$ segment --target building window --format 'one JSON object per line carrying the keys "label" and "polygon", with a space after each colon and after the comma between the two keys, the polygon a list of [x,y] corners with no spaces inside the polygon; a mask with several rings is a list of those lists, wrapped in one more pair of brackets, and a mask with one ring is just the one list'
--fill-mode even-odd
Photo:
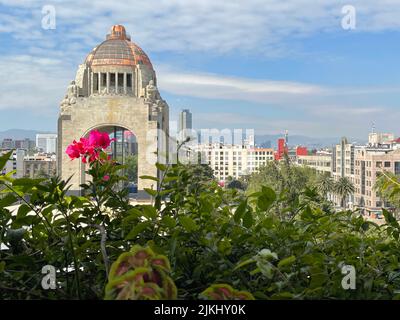
{"label": "building window", "polygon": [[127,75],[127,88],[131,90],[132,90],[132,75],[133,74],[129,73]]}
{"label": "building window", "polygon": [[391,163],[389,161],[385,161],[384,166],[386,168],[387,168],[391,167]]}
{"label": "building window", "polygon": [[400,175],[400,162],[395,162],[395,175]]}
{"label": "building window", "polygon": [[94,92],[98,92],[99,88],[99,82],[98,73],[94,73],[93,76],[93,90]]}

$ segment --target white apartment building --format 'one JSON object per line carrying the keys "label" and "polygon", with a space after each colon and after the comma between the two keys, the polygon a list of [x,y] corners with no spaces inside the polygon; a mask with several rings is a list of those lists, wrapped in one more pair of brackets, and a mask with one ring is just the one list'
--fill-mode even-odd
{"label": "white apartment building", "polygon": [[48,176],[48,177],[56,175],[56,155],[37,154],[32,156],[25,156],[23,164],[23,176],[25,177],[34,178],[40,175]]}
{"label": "white apartment building", "polygon": [[[12,157],[7,161],[5,166],[0,174],[6,174],[10,172],[15,171],[14,175],[13,173],[13,178],[19,178],[23,177],[24,165],[25,150],[21,149],[18,149],[13,151]],[[3,151],[2,154],[4,154],[8,151]]]}
{"label": "white apartment building", "polygon": [[247,145],[234,145],[232,144],[226,145],[219,143],[214,143],[212,144],[200,144],[195,146],[194,150],[201,153],[202,161],[203,163],[207,163],[213,169],[215,177],[220,181],[224,181],[229,177],[237,179],[244,175],[247,175],[257,171],[260,167],[265,165],[269,161],[274,161],[273,149],[265,148],[257,148]]}
{"label": "white apartment building", "polygon": [[325,152],[323,153],[319,153],[312,155],[301,155],[297,156],[297,164],[310,167],[316,170],[316,172],[321,173],[327,173],[331,174],[332,172],[332,153],[329,153]]}
{"label": "white apartment building", "polygon": [[394,134],[390,133],[381,133],[373,132],[369,134],[368,140],[368,144],[371,146],[375,146],[385,144],[391,144],[394,140],[395,142],[395,138]]}
{"label": "white apartment building", "polygon": [[[5,166],[0,174],[6,174],[10,172],[15,171],[12,178],[19,178],[26,177],[35,178],[40,174],[44,174],[48,176],[55,175],[56,171],[56,155],[39,154],[31,155],[26,155],[26,151],[23,149],[18,149],[13,151],[12,157],[7,161]],[[8,151],[3,150],[0,154],[4,154]]]}
{"label": "white apartment building", "polygon": [[36,137],[36,146],[37,150],[46,153],[50,154],[52,153],[56,153],[57,147],[57,134],[37,134]]}

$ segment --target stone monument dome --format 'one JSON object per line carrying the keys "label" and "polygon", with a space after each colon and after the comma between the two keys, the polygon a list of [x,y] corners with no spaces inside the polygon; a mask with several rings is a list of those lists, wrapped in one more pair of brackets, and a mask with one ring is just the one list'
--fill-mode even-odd
{"label": "stone monument dome", "polygon": [[127,35],[125,29],[122,25],[114,25],[111,30],[110,34],[107,35],[106,40],[92,50],[87,57],[85,63],[91,66],[103,66],[107,65],[122,66],[128,66],[145,65],[152,69],[153,68],[149,58],[143,50],[136,44],[131,41],[130,36]]}
{"label": "stone monument dome", "polygon": [[75,80],[76,89],[78,96],[84,97],[96,94],[102,95],[111,94],[119,94],[132,95],[138,97],[144,97],[146,93],[145,89],[151,80],[154,85],[158,85],[155,72],[148,56],[139,46],[130,40],[130,36],[126,34],[125,28],[121,25],[114,25],[104,41],[94,48],[87,56],[83,64],[79,65]]}

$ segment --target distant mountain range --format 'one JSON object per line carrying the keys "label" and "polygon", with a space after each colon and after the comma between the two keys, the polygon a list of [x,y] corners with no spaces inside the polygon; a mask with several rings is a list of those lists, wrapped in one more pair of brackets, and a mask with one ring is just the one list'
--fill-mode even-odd
{"label": "distant mountain range", "polygon": [[[299,135],[289,135],[288,140],[288,146],[297,146],[299,145],[307,147],[311,149],[313,148],[317,149],[321,148],[330,147],[339,143],[341,139],[340,137],[311,137]],[[260,146],[267,147],[277,148],[277,140],[284,137],[281,135],[255,135],[255,143]],[[356,140],[349,138],[349,142],[356,142],[362,144],[367,141]]]}
{"label": "distant mountain range", "polygon": [[8,129],[10,130],[0,131],[0,141],[1,141],[6,138],[10,138],[14,140],[22,140],[26,138],[33,140],[37,139],[36,138],[36,134],[39,133],[52,133],[54,132],[44,131],[31,130],[19,129]]}
{"label": "distant mountain range", "polygon": [[[329,147],[340,142],[341,137],[311,137],[299,135],[289,135],[289,146],[295,146],[299,145],[308,147],[309,148],[320,148]],[[10,130],[0,131],[0,141],[6,138],[10,138],[14,140],[19,140],[27,138],[34,140],[36,139],[36,133],[54,133],[47,131],[29,130],[21,129],[8,129]],[[255,135],[255,143],[259,146],[277,148],[277,139],[284,137],[281,135]],[[352,140],[350,137],[349,141],[354,142],[360,143],[364,143],[367,141],[356,140]]]}

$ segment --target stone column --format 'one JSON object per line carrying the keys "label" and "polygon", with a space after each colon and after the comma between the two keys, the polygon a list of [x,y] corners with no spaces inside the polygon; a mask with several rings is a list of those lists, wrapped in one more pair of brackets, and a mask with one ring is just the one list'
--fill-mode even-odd
{"label": "stone column", "polygon": [[127,74],[128,73],[124,72],[123,81],[124,94],[127,94]]}
{"label": "stone column", "polygon": [[107,72],[106,75],[106,82],[107,86],[106,91],[107,95],[110,91],[110,72]]}
{"label": "stone column", "polygon": [[120,93],[118,91],[118,72],[115,72],[115,92],[116,94]]}
{"label": "stone column", "polygon": [[100,95],[101,92],[101,72],[98,72],[98,91]]}
{"label": "stone column", "polygon": [[89,96],[93,94],[94,92],[94,73],[90,71],[90,91],[88,95]]}

